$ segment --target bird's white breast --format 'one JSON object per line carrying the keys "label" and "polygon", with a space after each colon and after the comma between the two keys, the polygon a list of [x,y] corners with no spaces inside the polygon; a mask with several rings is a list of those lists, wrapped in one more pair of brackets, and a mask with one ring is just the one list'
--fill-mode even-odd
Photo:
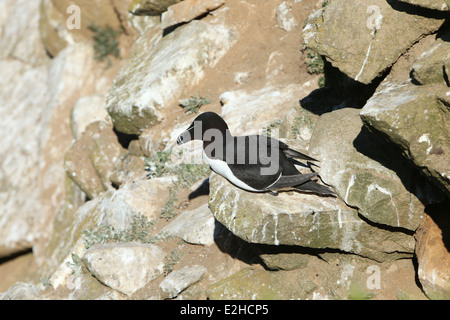
{"label": "bird's white breast", "polygon": [[214,172],[224,177],[232,183],[237,186],[245,190],[251,191],[254,192],[262,192],[265,190],[258,190],[251,187],[242,181],[237,178],[233,173],[226,162],[221,160],[209,158],[203,150],[203,154],[206,161]]}

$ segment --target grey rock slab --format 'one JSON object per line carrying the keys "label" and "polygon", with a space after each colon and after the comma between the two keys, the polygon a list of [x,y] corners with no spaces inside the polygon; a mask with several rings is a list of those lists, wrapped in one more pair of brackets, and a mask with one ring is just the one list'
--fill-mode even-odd
{"label": "grey rock slab", "polygon": [[204,266],[198,265],[191,266],[187,266],[175,271],[173,271],[163,280],[159,286],[162,293],[163,298],[174,298],[185,289],[194,284],[197,283],[206,272],[207,270]]}
{"label": "grey rock slab", "polygon": [[103,244],[95,245],[86,251],[83,257],[83,261],[90,272],[101,282],[111,288],[130,296],[138,290],[157,277],[163,272],[165,255],[162,249],[155,245],[151,244],[129,243],[121,243],[119,244],[114,243],[110,244]]}

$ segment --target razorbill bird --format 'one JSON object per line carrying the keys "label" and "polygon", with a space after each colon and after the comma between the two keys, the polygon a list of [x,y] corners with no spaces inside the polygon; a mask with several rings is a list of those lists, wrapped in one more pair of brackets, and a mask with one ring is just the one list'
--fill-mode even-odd
{"label": "razorbill bird", "polygon": [[177,138],[177,144],[180,145],[193,140],[203,140],[203,153],[206,161],[214,172],[224,177],[233,184],[245,190],[253,192],[275,192],[282,189],[295,189],[302,192],[311,193],[324,196],[335,196],[335,192],[311,179],[317,176],[317,173],[303,174],[298,171],[293,163],[298,162],[293,158],[309,161],[319,161],[311,157],[292,149],[286,144],[279,140],[262,135],[232,136],[224,119],[214,112],[204,112],[195,118],[191,125]]}

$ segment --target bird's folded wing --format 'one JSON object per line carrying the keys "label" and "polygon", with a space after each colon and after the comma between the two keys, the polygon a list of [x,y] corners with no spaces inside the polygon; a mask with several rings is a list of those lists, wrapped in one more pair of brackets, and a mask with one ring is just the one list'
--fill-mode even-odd
{"label": "bird's folded wing", "polygon": [[300,185],[310,180],[316,176],[317,176],[317,173],[311,173],[309,174],[287,175],[283,175],[278,179],[279,180],[267,189],[273,190],[276,190],[289,187]]}

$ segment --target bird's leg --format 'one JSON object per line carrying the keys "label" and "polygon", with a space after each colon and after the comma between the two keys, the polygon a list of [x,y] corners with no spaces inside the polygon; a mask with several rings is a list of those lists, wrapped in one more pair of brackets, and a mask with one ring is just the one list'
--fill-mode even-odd
{"label": "bird's leg", "polygon": [[273,196],[278,196],[278,192],[270,190],[268,190],[268,193],[272,195]]}

